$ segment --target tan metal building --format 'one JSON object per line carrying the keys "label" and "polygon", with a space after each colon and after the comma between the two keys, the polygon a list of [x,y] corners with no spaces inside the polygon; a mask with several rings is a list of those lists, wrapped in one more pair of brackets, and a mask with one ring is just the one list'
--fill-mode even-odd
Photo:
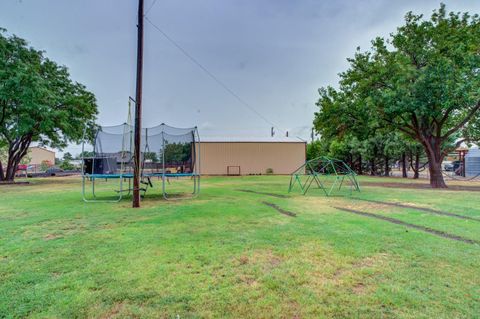
{"label": "tan metal building", "polygon": [[290,174],[296,169],[306,162],[306,142],[295,138],[244,139],[202,138],[200,145],[200,150],[198,150],[198,143],[196,153],[200,160],[200,171],[202,175],[235,175],[282,174]]}
{"label": "tan metal building", "polygon": [[27,155],[28,156],[30,160],[29,164],[34,165],[40,165],[43,161],[47,161],[52,165],[56,164],[55,163],[55,152],[49,150],[45,148],[44,148],[36,146],[29,148]]}

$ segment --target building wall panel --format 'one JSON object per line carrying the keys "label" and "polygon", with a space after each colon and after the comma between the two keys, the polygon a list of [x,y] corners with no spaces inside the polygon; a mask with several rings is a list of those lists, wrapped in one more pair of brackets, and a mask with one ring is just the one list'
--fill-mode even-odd
{"label": "building wall panel", "polygon": [[30,147],[28,153],[29,158],[30,156],[30,160],[29,164],[39,165],[44,161],[49,161],[53,166],[55,163],[55,153],[51,151],[38,147]]}
{"label": "building wall panel", "polygon": [[[267,169],[271,168],[274,174],[290,174],[305,162],[305,150],[306,144],[302,142],[201,142],[200,145],[201,174],[208,175],[227,175],[227,166],[240,166],[240,175],[261,174],[266,174]],[[198,155],[198,143],[197,145],[197,157]]]}

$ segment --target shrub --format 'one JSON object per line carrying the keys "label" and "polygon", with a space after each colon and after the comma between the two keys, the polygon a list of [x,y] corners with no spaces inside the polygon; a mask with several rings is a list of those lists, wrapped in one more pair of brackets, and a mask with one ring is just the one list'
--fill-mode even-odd
{"label": "shrub", "polygon": [[75,169],[75,166],[67,160],[65,160],[60,164],[60,168],[64,170],[71,170]]}
{"label": "shrub", "polygon": [[40,167],[40,171],[46,171],[50,166],[51,168],[52,164],[50,161],[46,160],[45,160],[41,162]]}

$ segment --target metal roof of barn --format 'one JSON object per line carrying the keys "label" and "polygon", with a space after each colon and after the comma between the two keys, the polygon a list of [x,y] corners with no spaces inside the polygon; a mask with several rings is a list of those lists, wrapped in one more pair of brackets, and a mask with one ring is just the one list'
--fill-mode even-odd
{"label": "metal roof of barn", "polygon": [[200,142],[235,143],[306,143],[306,141],[301,139],[297,137],[287,137],[283,136],[275,137],[253,137],[249,136],[245,137],[245,136],[240,137],[228,136],[207,136],[201,135]]}

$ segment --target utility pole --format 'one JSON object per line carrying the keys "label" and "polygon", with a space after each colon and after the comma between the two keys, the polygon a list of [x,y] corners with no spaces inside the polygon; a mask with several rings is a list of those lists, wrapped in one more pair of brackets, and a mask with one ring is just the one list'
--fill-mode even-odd
{"label": "utility pole", "polygon": [[139,0],[138,6],[137,45],[137,62],[136,85],[136,99],[135,108],[134,131],[134,170],[133,193],[133,200],[132,207],[136,208],[140,207],[140,173],[141,164],[140,166],[141,158],[141,137],[142,103],[142,89],[143,67],[143,42],[144,34],[143,30],[144,22],[144,0]]}

